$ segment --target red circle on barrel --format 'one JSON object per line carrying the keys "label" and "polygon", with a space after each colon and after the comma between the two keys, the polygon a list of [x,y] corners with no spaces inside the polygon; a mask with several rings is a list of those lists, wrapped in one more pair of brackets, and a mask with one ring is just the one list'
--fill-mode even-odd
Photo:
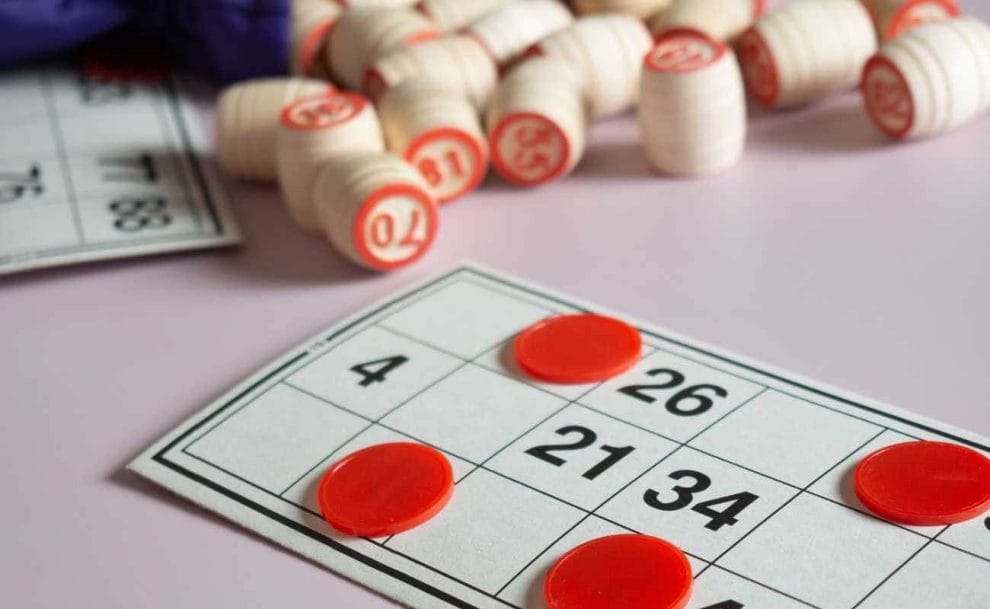
{"label": "red circle on barrel", "polygon": [[990,459],[974,450],[952,443],[918,441],[893,445],[874,452],[861,461],[855,471],[855,486],[857,495],[866,507],[879,516],[902,524],[924,526],[954,524],[974,518],[990,509]]}

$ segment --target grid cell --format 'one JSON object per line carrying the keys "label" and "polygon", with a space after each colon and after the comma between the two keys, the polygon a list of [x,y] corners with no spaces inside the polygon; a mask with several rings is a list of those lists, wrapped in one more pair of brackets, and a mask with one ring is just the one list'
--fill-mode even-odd
{"label": "grid cell", "polygon": [[677,447],[675,443],[576,405],[571,405],[544,422],[502,451],[487,466],[492,469],[588,510],[594,510],[611,496]]}
{"label": "grid cell", "polygon": [[474,360],[476,364],[519,381],[524,382],[548,392],[558,395],[568,400],[575,400],[596,387],[596,383],[584,384],[559,384],[539,381],[531,377],[521,369],[515,356],[514,341],[509,340],[487,351]]}
{"label": "grid cell", "polygon": [[933,542],[926,547],[908,563],[898,570],[860,605],[860,609],[881,609],[912,606],[978,609],[990,607],[990,563],[961,553],[956,550]]}
{"label": "grid cell", "polygon": [[[330,467],[344,457],[365,448],[381,444],[413,441],[403,435],[376,425],[371,425],[344,444],[329,451],[326,457],[317,463],[282,494],[283,498],[315,514],[321,513],[318,498],[318,486],[323,476]],[[445,455],[451,463],[455,480],[459,480],[471,472],[474,466],[445,452]]]}
{"label": "grid cell", "polygon": [[537,556],[533,557],[532,562],[509,582],[498,594],[499,598],[520,607],[528,609],[546,609],[543,591],[546,573],[563,555],[582,544],[600,538],[629,532],[620,527],[594,516],[589,516]]}
{"label": "grid cell", "polygon": [[692,446],[802,488],[812,483],[881,431],[880,427],[803,400],[771,390],[763,393],[713,426],[691,442]]}
{"label": "grid cell", "polygon": [[187,447],[186,452],[269,492],[280,494],[313,466],[364,428],[368,424],[358,417],[285,385],[276,385],[236,412]]}
{"label": "grid cell", "polygon": [[947,529],[939,536],[938,541],[990,561],[990,512],[981,516],[959,524],[953,525]]}
{"label": "grid cell", "polygon": [[369,327],[330,350],[291,376],[287,382],[370,419],[376,419],[457,368],[462,363],[455,358],[379,327]]}
{"label": "grid cell", "polygon": [[713,560],[739,540],[795,495],[797,491],[778,482],[686,447],[666,458],[612,499],[596,513],[632,529],[669,540],[688,552],[706,560]]}
{"label": "grid cell", "polygon": [[550,314],[548,310],[468,281],[459,281],[443,288],[426,298],[406,307],[382,321],[381,325],[466,359],[474,358]]}
{"label": "grid cell", "polygon": [[735,575],[715,565],[703,572],[695,581],[694,593],[686,609],[740,609],[752,607],[762,609],[805,609],[807,606],[780,593]]}
{"label": "grid cell", "polygon": [[386,544],[391,548],[433,567],[483,591],[494,594],[529,562],[583,517],[584,513],[559,501],[484,470],[477,470],[457,484],[451,501],[439,515],[419,528],[395,536]]}
{"label": "grid cell", "polygon": [[928,541],[923,537],[808,494],[803,493],[744,539],[718,562],[729,570],[763,583],[823,609],[849,609]]}
{"label": "grid cell", "polygon": [[382,423],[475,463],[480,463],[511,443],[529,429],[567,404],[565,400],[474,365],[467,365],[433,385],[382,419]]}
{"label": "grid cell", "polygon": [[763,388],[756,384],[664,351],[657,351],[626,373],[608,381],[581,399],[582,403],[639,426],[648,428],[683,443],[715,421],[759,393]]}
{"label": "grid cell", "polygon": [[[874,516],[880,518],[863,505],[857,496],[855,490],[855,469],[861,460],[873,452],[882,448],[903,442],[912,441],[912,438],[890,430],[885,430],[863,447],[827,473],[812,485],[808,490],[813,493]],[[905,526],[911,530],[930,537],[934,536],[942,530],[943,526]]]}

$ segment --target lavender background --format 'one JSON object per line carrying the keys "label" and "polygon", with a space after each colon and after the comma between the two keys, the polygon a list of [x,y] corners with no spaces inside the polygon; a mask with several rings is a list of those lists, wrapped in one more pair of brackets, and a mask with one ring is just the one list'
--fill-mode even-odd
{"label": "lavender background", "polygon": [[[803,110],[774,115],[753,110],[747,155],[734,171],[712,180],[673,180],[652,176],[640,155],[634,118],[626,116],[594,127],[586,161],[571,179],[537,191],[517,191],[493,177],[477,195],[444,209],[438,245],[420,266],[388,276],[369,275],[340,260],[324,243],[301,235],[287,217],[273,188],[234,186],[231,193],[248,242],[240,249],[97,264],[32,273],[0,280],[0,427],[0,578],[6,607],[317,606],[380,609],[394,604],[121,471],[122,467],[143,448],[247,375],[305,337],[387,293],[468,258],[804,375],[990,436],[990,115],[938,140],[891,144],[870,126],[854,94]],[[970,12],[990,18],[990,3],[970,2]]]}

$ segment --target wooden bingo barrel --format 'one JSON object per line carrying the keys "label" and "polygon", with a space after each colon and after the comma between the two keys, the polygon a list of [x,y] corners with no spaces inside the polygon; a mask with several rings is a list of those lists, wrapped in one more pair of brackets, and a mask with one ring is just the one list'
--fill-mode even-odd
{"label": "wooden bingo barrel", "polygon": [[658,37],[667,31],[675,29],[694,29],[705,33],[716,40],[725,41],[733,40],[754,22],[765,10],[766,0],[675,0],[668,8],[649,19],[649,27],[654,36]]}
{"label": "wooden bingo barrel", "polygon": [[527,60],[513,69],[497,88],[487,113],[487,126],[493,165],[502,176],[517,185],[534,186],[546,183],[568,174],[579,162],[585,150],[587,123],[587,111],[583,96],[583,83],[581,77],[567,62],[555,57],[541,57]]}
{"label": "wooden bingo barrel", "polygon": [[876,38],[869,15],[858,0],[797,0],[769,11],[740,37],[738,47],[746,83],[751,95],[764,106],[775,108],[799,106],[836,92],[851,89],[858,83],[864,64],[876,50]]}
{"label": "wooden bingo barrel", "polygon": [[955,0],[863,0],[874,22],[878,36],[882,42],[889,41],[904,32],[929,22],[937,21],[961,15],[961,10]]}
{"label": "wooden bingo barrel", "polygon": [[731,49],[725,44],[695,30],[680,30],[665,34],[645,59],[639,113],[644,152],[653,167],[663,173],[677,175],[706,175],[721,172],[736,164],[743,152],[746,132],[746,105],[741,73]]}
{"label": "wooden bingo barrel", "polygon": [[419,12],[411,9],[354,9],[346,12],[338,19],[328,45],[328,64],[335,79],[348,88],[356,90],[362,86],[366,70],[378,59],[397,49],[415,45],[437,37],[439,33],[435,26]]}
{"label": "wooden bingo barrel", "polygon": [[278,176],[284,201],[292,217],[303,229],[311,232],[320,230],[313,208],[312,199],[315,179],[320,168],[327,160],[344,155],[363,152],[383,152],[385,148],[383,136],[375,110],[367,99],[354,93],[341,92],[304,98],[289,105],[283,110],[276,144]]}
{"label": "wooden bingo barrel", "polygon": [[516,0],[421,0],[415,7],[433,21],[442,32],[455,32],[462,29],[474,21],[493,11]]}
{"label": "wooden bingo barrel", "polygon": [[583,76],[591,117],[596,118],[620,113],[634,107],[638,100],[642,59],[653,44],[648,32],[640,20],[628,15],[597,15],[579,18],[572,26],[549,36],[532,47],[531,53],[559,57],[567,61]]}
{"label": "wooden bingo barrel", "polygon": [[603,13],[620,13],[630,15],[640,19],[644,19],[665,9],[669,6],[672,0],[570,0],[575,12],[580,15]]}
{"label": "wooden bingo barrel", "polygon": [[571,13],[561,4],[554,0],[526,0],[512,3],[487,14],[468,26],[466,33],[476,38],[500,66],[509,63],[530,46],[550,34],[569,26],[573,20]]}
{"label": "wooden bingo barrel", "polygon": [[379,108],[388,149],[406,160],[419,170],[440,203],[451,202],[476,189],[484,178],[488,164],[487,142],[475,109],[467,99],[428,81],[410,80],[387,91],[380,101]]}
{"label": "wooden bingo barrel", "polygon": [[416,169],[398,157],[388,153],[362,153],[333,159],[323,166],[317,178],[314,191],[314,205],[319,223],[333,246],[351,261],[366,268],[379,271],[394,270],[411,264],[423,256],[433,244],[438,228],[439,217],[437,205],[428,185]]}
{"label": "wooden bingo barrel", "polygon": [[279,116],[283,107],[299,98],[330,92],[334,88],[326,82],[301,78],[271,78],[251,80],[229,86],[223,90],[218,99],[216,114],[217,136],[217,153],[220,166],[229,175],[244,179],[273,181],[276,176],[276,159],[275,144],[279,123]]}
{"label": "wooden bingo barrel", "polygon": [[900,139],[926,137],[946,132],[986,112],[990,106],[990,28],[984,23],[971,17],[961,17],[927,24],[908,31],[884,45],[868,63],[863,73],[861,89],[867,112],[878,128],[891,137]]}
{"label": "wooden bingo barrel", "polygon": [[468,36],[448,36],[397,50],[378,60],[367,72],[365,78],[365,89],[375,100],[386,90],[410,79],[429,80],[467,98],[479,109],[485,107],[497,83],[498,75],[497,67],[490,56],[477,40]]}
{"label": "wooden bingo barrel", "polygon": [[324,0],[292,0],[291,10],[292,26],[290,35],[291,63],[291,73],[299,75],[326,77],[330,74],[323,61],[327,38],[335,23],[343,11],[340,5]]}

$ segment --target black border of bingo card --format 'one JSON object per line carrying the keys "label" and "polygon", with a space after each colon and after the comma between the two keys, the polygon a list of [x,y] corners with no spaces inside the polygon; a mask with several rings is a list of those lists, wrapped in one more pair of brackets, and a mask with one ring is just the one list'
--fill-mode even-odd
{"label": "black border of bingo card", "polygon": [[[255,390],[311,354],[311,350],[305,350],[285,362],[229,400],[208,416],[191,427],[165,446],[152,457],[154,461],[185,477],[245,506],[369,567],[429,594],[455,607],[466,609],[477,609],[475,605],[469,603],[390,566],[386,565],[267,508],[166,458],[166,454]],[[827,392],[764,370],[668,336],[639,328],[642,333],[666,342],[733,365],[766,377],[873,414],[878,415],[977,449],[990,452],[990,447]],[[459,275],[473,274],[480,278],[501,284],[512,289],[534,295],[580,311],[588,311],[552,294],[548,294],[472,267],[459,267],[415,289],[378,306],[336,330],[324,339],[323,343],[329,343],[355,327],[402,302],[411,299]]]}

